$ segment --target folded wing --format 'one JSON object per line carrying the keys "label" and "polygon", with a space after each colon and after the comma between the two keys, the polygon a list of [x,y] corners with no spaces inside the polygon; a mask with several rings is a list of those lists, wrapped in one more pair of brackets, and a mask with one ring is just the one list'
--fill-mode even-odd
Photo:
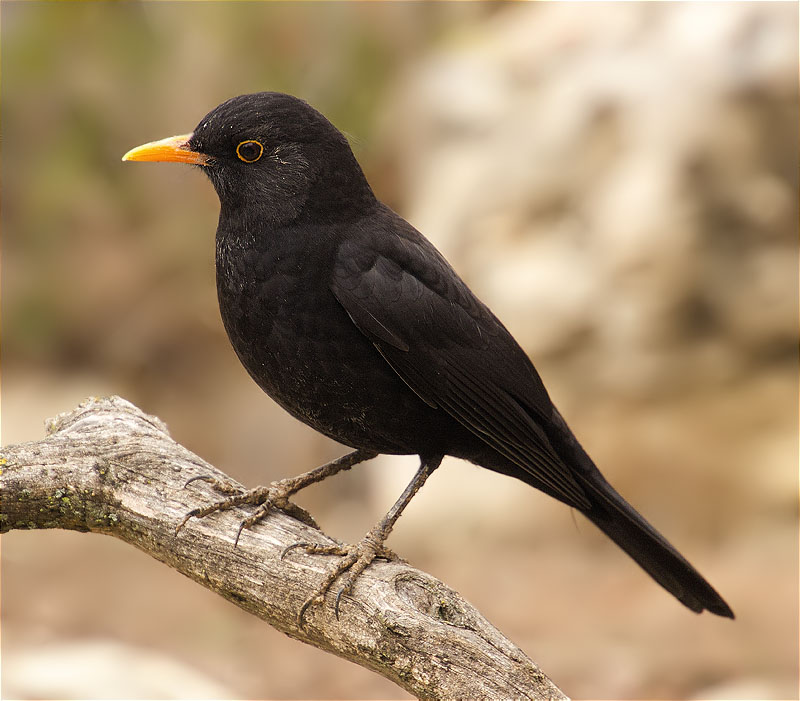
{"label": "folded wing", "polygon": [[404,382],[429,405],[447,412],[499,453],[526,472],[548,492],[565,503],[583,510],[591,506],[580,484],[556,452],[541,425],[552,418],[554,410],[546,390],[526,355],[495,316],[474,296],[437,251],[410,226],[399,235],[390,235],[365,243],[350,237],[340,246],[330,288],[352,320]]}

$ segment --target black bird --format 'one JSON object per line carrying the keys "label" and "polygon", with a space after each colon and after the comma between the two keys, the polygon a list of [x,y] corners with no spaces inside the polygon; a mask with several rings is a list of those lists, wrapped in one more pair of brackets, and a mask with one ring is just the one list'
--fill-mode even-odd
{"label": "black bird", "polygon": [[122,160],[186,162],[200,166],[214,184],[221,206],[216,238],[216,279],[222,321],[239,359],[257,384],[294,417],[356,451],[306,474],[234,496],[189,513],[186,519],[244,503],[261,505],[239,528],[251,527],[273,507],[304,516],[287,498],[305,486],[381,453],[419,455],[420,470],[388,514],[356,546],[326,547],[297,544],[310,552],[342,555],[313,600],[319,600],[340,575],[345,575],[335,605],[375,557],[392,557],[383,545],[399,514],[446,454],[519,479],[583,513],[690,610],[733,618],[732,610],[698,571],[610,486],[574,436],[550,398],[535,367],[505,327],[471,291],[443,257],[421,233],[376,198],[342,133],[306,102],[286,94],[265,92],[232,98],[210,112],[192,133],[146,144],[128,152]]}

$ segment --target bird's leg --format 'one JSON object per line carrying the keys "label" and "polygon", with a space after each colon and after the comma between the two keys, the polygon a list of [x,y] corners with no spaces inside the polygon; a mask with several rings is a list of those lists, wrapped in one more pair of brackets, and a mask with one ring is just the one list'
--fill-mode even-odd
{"label": "bird's leg", "polygon": [[338,555],[343,557],[329,572],[313,596],[304,603],[298,615],[298,623],[302,627],[304,614],[313,603],[323,603],[325,595],[337,578],[345,573],[342,584],[337,593],[334,610],[338,620],[340,601],[344,595],[350,592],[358,576],[378,557],[389,560],[397,559],[396,555],[383,545],[403,510],[441,462],[443,456],[438,456],[432,459],[422,459],[420,467],[412,480],[384,518],[379,522],[355,545],[334,545],[326,546],[307,543],[297,543],[290,546],[282,552],[281,559],[294,549],[301,549],[310,554]]}
{"label": "bird's leg", "polygon": [[266,517],[270,509],[278,509],[314,528],[318,528],[317,524],[307,511],[289,501],[290,496],[310,485],[323,480],[377,455],[374,451],[359,449],[298,476],[273,482],[268,487],[260,486],[250,490],[243,490],[209,476],[198,476],[187,481],[186,486],[194,481],[202,480],[210,483],[215,490],[228,496],[224,499],[194,509],[188,512],[176,529],[176,534],[190,518],[201,518],[213,513],[230,509],[245,504],[250,504],[258,507],[254,513],[241,522],[234,545],[236,545],[243,530],[251,527]]}

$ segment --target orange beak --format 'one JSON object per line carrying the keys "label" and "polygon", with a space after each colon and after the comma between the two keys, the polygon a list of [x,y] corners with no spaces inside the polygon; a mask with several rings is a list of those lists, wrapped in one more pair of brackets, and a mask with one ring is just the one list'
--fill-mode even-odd
{"label": "orange beak", "polygon": [[187,146],[192,134],[184,134],[144,144],[130,150],[122,157],[122,161],[143,161],[178,162],[199,165],[207,165],[210,159],[207,155],[192,150]]}

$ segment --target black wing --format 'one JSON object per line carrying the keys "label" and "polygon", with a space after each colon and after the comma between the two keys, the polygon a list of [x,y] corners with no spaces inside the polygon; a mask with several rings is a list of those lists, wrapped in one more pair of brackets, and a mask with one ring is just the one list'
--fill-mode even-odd
{"label": "black wing", "polygon": [[591,504],[573,473],[556,452],[542,427],[557,414],[543,385],[530,360],[495,316],[478,300],[433,246],[403,220],[386,209],[385,231],[363,231],[361,236],[348,236],[338,248],[331,284],[332,292],[361,332],[368,338],[403,381],[429,405],[444,410],[565,503],[585,511]]}

